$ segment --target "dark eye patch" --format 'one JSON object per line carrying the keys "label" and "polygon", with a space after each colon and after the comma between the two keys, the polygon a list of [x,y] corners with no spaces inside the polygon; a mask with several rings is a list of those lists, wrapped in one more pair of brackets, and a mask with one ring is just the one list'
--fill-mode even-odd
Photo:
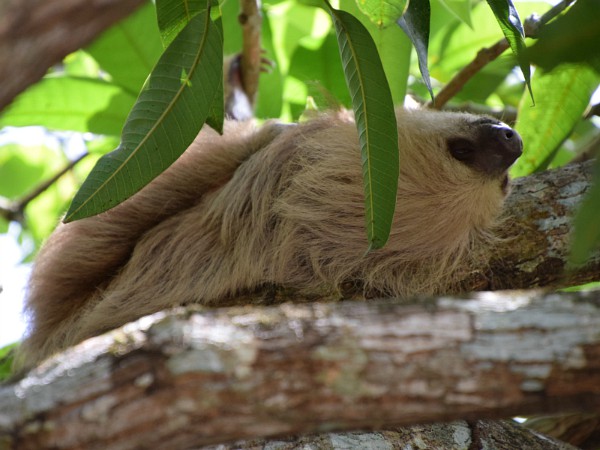
{"label": "dark eye patch", "polygon": [[451,155],[456,159],[468,165],[472,165],[476,157],[477,151],[477,144],[469,139],[461,138],[453,138],[448,141],[448,149]]}

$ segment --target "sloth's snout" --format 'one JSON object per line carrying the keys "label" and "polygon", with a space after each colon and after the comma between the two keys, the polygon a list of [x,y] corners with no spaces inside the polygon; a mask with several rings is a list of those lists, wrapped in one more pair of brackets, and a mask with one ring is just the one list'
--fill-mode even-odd
{"label": "sloth's snout", "polygon": [[496,138],[500,144],[499,152],[501,153],[502,161],[506,164],[505,169],[509,167],[521,156],[523,149],[523,142],[519,134],[512,128],[505,124],[501,123],[501,124],[491,126],[493,132],[496,136]]}
{"label": "sloth's snout", "polygon": [[523,149],[523,142],[519,134],[513,129],[500,121],[495,123],[487,123],[481,125],[481,137],[484,143],[485,152],[485,161],[482,165],[483,170],[491,175],[498,175],[503,173],[521,156]]}

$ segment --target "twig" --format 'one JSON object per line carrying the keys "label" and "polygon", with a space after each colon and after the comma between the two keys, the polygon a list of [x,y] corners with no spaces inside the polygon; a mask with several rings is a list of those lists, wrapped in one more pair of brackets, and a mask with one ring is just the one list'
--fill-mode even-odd
{"label": "twig", "polygon": [[242,26],[243,36],[243,45],[241,62],[242,84],[245,92],[253,106],[257,91],[262,61],[261,38],[262,15],[260,10],[261,6],[260,0],[240,0],[240,10],[239,21]]}
{"label": "twig", "polygon": [[[481,49],[477,54],[473,61],[466,66],[457,74],[452,79],[436,96],[435,101],[426,103],[428,108],[440,109],[463,88],[468,81],[484,67],[503,53],[509,46],[507,39],[503,38],[490,47]],[[533,16],[526,20],[525,32],[527,37],[535,38],[539,32],[540,28],[558,15],[568,7],[575,0],[564,0],[553,7],[540,17]]]}
{"label": "twig", "polygon": [[13,221],[22,222],[24,211],[27,205],[45,191],[60,178],[69,171],[77,164],[89,154],[85,151],[82,155],[71,161],[62,169],[50,178],[37,186],[30,192],[18,200],[11,202],[0,202],[0,216],[8,221]]}

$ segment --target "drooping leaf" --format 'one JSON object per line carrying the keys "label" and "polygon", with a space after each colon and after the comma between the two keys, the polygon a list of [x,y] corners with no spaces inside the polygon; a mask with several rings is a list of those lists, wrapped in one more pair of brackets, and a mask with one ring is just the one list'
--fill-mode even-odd
{"label": "drooping leaf", "polygon": [[22,93],[15,100],[0,116],[0,127],[7,126],[22,126],[39,125],[54,130],[68,130],[82,132],[90,132],[98,134],[119,135],[128,113],[135,101],[135,96],[122,88],[112,83],[92,78],[81,78],[65,76],[46,77]]}
{"label": "drooping leaf", "polygon": [[540,66],[546,70],[550,70],[562,63],[568,62],[589,64],[593,68],[600,73],[600,26],[598,16],[600,12],[600,0],[579,0],[571,7],[566,14],[542,27],[539,33],[538,39],[534,45],[530,48],[528,53],[533,63]]}
{"label": "drooping leaf", "polygon": [[486,0],[495,16],[499,24],[501,29],[509,44],[512,51],[515,55],[529,90],[530,95],[533,100],[533,94],[531,89],[530,70],[529,61],[526,52],[525,36],[522,24],[517,11],[512,0]]}
{"label": "drooping leaf", "polygon": [[100,159],[73,200],[65,220],[69,221],[100,213],[117,204],[134,194],[175,161],[194,139],[211,110],[215,95],[222,80],[222,36],[206,11],[194,17],[169,46],[152,72],[125,124],[119,148]]}
{"label": "drooping leaf", "polygon": [[523,176],[546,168],[561,144],[568,137],[588,106],[592,94],[600,81],[600,76],[587,66],[564,65],[549,73],[535,72],[533,79],[538,99],[536,106],[532,106],[528,95],[523,95],[520,103],[518,115],[519,119],[516,128],[523,138],[524,146],[524,154],[515,164],[511,170],[512,176]]}
{"label": "drooping leaf", "polygon": [[408,4],[408,0],[355,0],[360,10],[376,25],[381,28],[385,28],[395,23],[402,15],[406,9]]}
{"label": "drooping leaf", "polygon": [[599,249],[600,243],[600,159],[597,159],[595,167],[594,183],[584,199],[574,220],[574,231],[571,249],[570,262],[573,264],[581,264],[585,262],[589,256],[591,252]]}
{"label": "drooping leaf", "polygon": [[410,2],[406,11],[402,17],[397,22],[410,39],[417,53],[419,69],[423,80],[433,100],[433,93],[428,66],[428,52],[431,10],[429,0],[422,0],[418,2],[414,1]]}
{"label": "drooping leaf", "polygon": [[403,105],[405,100],[410,69],[412,51],[413,47],[409,39],[403,31],[397,26],[391,26],[384,29],[378,27],[369,20],[365,15],[361,13],[356,2],[352,1],[342,2],[339,8],[349,13],[359,20],[369,33],[374,41],[378,51],[392,95],[393,100],[395,105]]}
{"label": "drooping leaf", "polygon": [[347,84],[351,94],[362,157],[366,221],[369,249],[381,248],[388,240],[395,208],[399,169],[398,136],[393,103],[390,90],[376,47],[369,33],[359,21],[350,14],[329,7],[336,30],[339,48]]}
{"label": "drooping leaf", "polygon": [[167,47],[174,40],[177,35],[195,15],[207,10],[210,3],[205,0],[156,0],[156,14],[160,32],[164,46]]}
{"label": "drooping leaf", "polygon": [[148,3],[124,20],[120,21],[105,32],[89,46],[86,50],[99,64],[103,70],[110,75],[112,83],[122,87],[130,92],[133,96],[137,96],[148,75],[163,51],[159,33],[156,24],[155,9],[152,4]]}

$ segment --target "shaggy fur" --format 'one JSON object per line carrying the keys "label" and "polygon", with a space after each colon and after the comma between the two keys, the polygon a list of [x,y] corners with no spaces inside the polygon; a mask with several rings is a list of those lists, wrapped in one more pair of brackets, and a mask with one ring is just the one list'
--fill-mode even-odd
{"label": "shaggy fur", "polygon": [[[106,213],[58,227],[39,254],[29,285],[27,309],[32,318],[31,328],[22,348],[21,363],[27,367],[77,342],[161,309],[193,302],[213,305],[268,282],[313,291],[317,288],[335,289],[345,282],[361,282],[368,291],[403,297],[419,293],[439,293],[451,289],[458,278],[476,266],[473,249],[487,246],[506,193],[506,169],[519,154],[509,156],[489,170],[463,155],[465,142],[478,146],[486,161],[496,157],[499,137],[481,132],[501,125],[494,121],[466,114],[399,110],[398,114],[401,172],[396,215],[387,247],[367,254],[361,163],[356,128],[348,113],[331,114],[297,126],[268,123],[258,130],[248,123],[227,122],[224,137],[206,128],[176,163],[134,197]],[[460,148],[449,151],[449,142],[458,139]],[[509,151],[520,153],[520,140]]]}

